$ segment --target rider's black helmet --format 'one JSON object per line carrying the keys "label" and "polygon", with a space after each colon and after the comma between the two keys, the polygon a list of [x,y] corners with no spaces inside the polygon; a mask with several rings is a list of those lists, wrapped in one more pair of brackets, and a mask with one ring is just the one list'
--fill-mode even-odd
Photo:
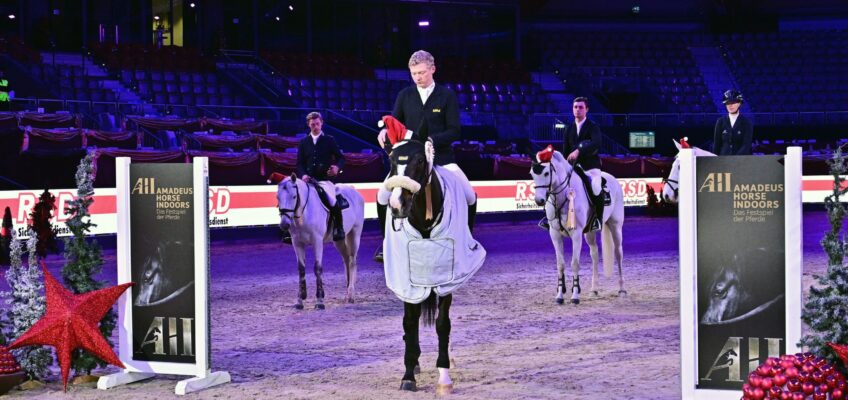
{"label": "rider's black helmet", "polygon": [[740,103],[744,102],[743,94],[739,91],[734,89],[730,89],[725,91],[723,95],[723,104],[736,103]]}

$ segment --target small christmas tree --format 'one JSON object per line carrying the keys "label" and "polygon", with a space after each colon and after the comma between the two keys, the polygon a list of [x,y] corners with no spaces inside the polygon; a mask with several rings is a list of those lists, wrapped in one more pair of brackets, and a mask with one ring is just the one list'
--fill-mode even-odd
{"label": "small christmas tree", "polygon": [[54,253],[58,251],[56,240],[57,230],[51,223],[52,214],[55,207],[55,196],[45,189],[30,214],[30,227],[36,233],[38,240],[38,246],[37,253],[39,257],[45,257],[49,252]]}
{"label": "small christmas tree", "polygon": [[[11,265],[6,275],[7,280],[11,291],[3,294],[9,307],[8,316],[9,338],[15,339],[27,331],[42,317],[46,310],[42,272],[36,255],[37,239],[30,229],[30,238],[27,242],[27,249],[29,253],[28,265],[23,267],[22,258],[22,247],[16,233],[12,233],[13,238],[11,244]],[[48,348],[36,346],[31,346],[23,348],[11,350],[30,379],[42,380],[50,374],[48,367],[52,362],[52,354]]]}
{"label": "small christmas tree", "polygon": [[[72,233],[72,237],[65,239],[65,258],[67,262],[62,271],[62,276],[67,287],[77,294],[89,292],[104,287],[106,283],[93,279],[101,272],[103,261],[100,247],[96,241],[86,241],[86,236],[95,225],[90,222],[89,208],[93,201],[93,158],[90,152],[81,162],[76,172],[77,198],[69,203],[67,210],[70,217],[66,224]],[[105,367],[105,363],[88,353],[81,350],[75,350],[73,357],[72,366],[76,375],[88,375],[96,366]],[[111,310],[100,320],[100,329],[105,339],[112,345],[111,336],[116,324],[116,314]]]}
{"label": "small christmas tree", "polygon": [[2,224],[0,227],[0,265],[10,265],[10,254],[11,232],[14,228],[12,218],[10,207],[6,207],[4,213]]}
{"label": "small christmas tree", "polygon": [[842,188],[846,168],[845,159],[841,148],[837,148],[832,157],[828,162],[834,181],[832,193],[825,198],[825,206],[831,228],[820,242],[829,259],[826,274],[816,276],[818,285],[811,287],[802,314],[802,319],[809,327],[808,334],[802,337],[799,345],[807,347],[810,351],[836,365],[842,365],[843,373],[846,367],[832,349],[826,343],[848,344],[848,270],[843,263],[847,243],[841,236],[846,209],[840,199],[848,190]]}

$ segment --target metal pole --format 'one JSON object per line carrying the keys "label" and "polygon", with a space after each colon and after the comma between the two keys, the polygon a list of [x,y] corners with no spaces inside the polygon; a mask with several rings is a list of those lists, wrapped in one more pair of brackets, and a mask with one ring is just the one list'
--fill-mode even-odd
{"label": "metal pole", "polygon": [[173,46],[174,44],[174,29],[173,20],[174,8],[174,4],[173,0],[169,0],[169,13],[168,17],[169,23],[169,37],[170,45]]}

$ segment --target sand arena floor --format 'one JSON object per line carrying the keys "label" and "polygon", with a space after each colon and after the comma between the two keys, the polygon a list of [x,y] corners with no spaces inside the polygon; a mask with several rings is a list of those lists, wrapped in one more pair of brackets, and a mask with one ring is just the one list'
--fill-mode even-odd
{"label": "sand arena floor", "polygon": [[[454,399],[679,399],[680,391],[677,219],[631,216],[624,224],[624,275],[628,297],[617,298],[617,277],[601,279],[599,297],[589,295],[590,259],[584,244],[582,271],[583,301],[578,306],[554,304],[557,275],[550,237],[532,222],[480,224],[475,235],[488,251],[487,261],[475,277],[455,294],[451,311]],[[233,383],[186,396],[186,398],[245,399],[427,399],[435,397],[437,341],[434,328],[421,328],[422,365],[417,394],[397,391],[403,370],[402,304],[385,286],[382,266],[370,260],[381,239],[374,230],[363,233],[355,304],[343,304],[345,277],[342,263],[333,245],[325,245],[324,272],[327,310],[313,311],[315,282],[310,266],[307,270],[309,297],[303,312],[292,308],[297,291],[297,270],[293,249],[279,243],[276,236],[235,241],[214,240],[211,245],[212,369],[230,371]],[[63,395],[56,371],[54,379],[41,389],[10,392],[11,397],[88,399],[93,398],[151,399],[173,398],[177,376],[166,376],[106,391],[95,390],[94,385],[76,385]],[[824,211],[805,212],[804,289],[812,283],[811,274],[824,271],[826,258],[818,243],[827,227]],[[106,250],[104,279],[115,281],[115,251]],[[51,256],[50,267],[58,271],[62,258]],[[94,373],[103,374],[118,371],[112,367]]]}

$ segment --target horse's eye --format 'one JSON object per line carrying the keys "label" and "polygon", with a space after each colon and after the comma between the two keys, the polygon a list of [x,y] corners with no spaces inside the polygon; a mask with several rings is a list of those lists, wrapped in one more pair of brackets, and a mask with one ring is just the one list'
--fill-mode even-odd
{"label": "horse's eye", "polygon": [[549,174],[549,172],[545,172],[544,175],[546,178]]}

